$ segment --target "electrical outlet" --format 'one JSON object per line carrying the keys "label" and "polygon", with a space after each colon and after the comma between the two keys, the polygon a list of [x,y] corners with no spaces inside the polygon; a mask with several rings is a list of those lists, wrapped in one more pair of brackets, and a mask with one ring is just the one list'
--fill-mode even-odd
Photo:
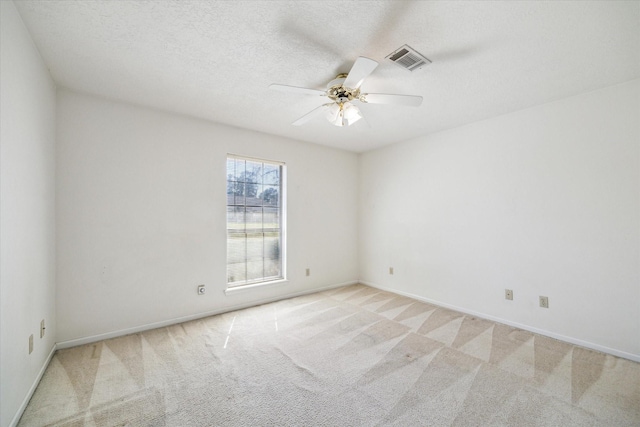
{"label": "electrical outlet", "polygon": [[513,291],[509,289],[505,289],[505,299],[508,300],[513,300]]}
{"label": "electrical outlet", "polygon": [[40,338],[43,338],[45,335],[45,321],[44,318],[41,322],[40,327]]}
{"label": "electrical outlet", "polygon": [[548,297],[544,296],[540,296],[539,299],[539,303],[540,307],[545,308],[549,308],[549,304]]}
{"label": "electrical outlet", "polygon": [[392,275],[394,274],[394,269],[393,267],[389,267],[389,274]]}
{"label": "electrical outlet", "polygon": [[199,285],[197,289],[198,296],[199,295],[204,295],[205,293],[205,285]]}
{"label": "electrical outlet", "polygon": [[29,337],[29,353],[30,355],[33,351],[34,343],[34,338],[32,333]]}
{"label": "electrical outlet", "polygon": [[310,276],[310,268],[306,268],[305,272],[306,276]]}

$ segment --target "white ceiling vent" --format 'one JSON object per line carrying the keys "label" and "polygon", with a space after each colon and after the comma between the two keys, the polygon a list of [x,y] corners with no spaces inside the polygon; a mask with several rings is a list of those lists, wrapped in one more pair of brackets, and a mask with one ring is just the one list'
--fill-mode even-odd
{"label": "white ceiling vent", "polygon": [[386,58],[390,60],[399,66],[410,71],[413,71],[421,68],[426,65],[431,64],[430,60],[407,45],[405,44],[387,56]]}

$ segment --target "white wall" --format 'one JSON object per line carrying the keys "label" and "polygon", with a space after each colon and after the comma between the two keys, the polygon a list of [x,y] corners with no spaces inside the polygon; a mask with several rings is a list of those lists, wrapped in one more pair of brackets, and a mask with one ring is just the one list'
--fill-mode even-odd
{"label": "white wall", "polygon": [[[55,87],[42,60],[12,2],[2,1],[0,7],[0,274],[0,425],[8,427],[20,412],[53,348],[55,336],[55,150]],[[40,322],[44,318],[48,329],[43,340],[39,336]],[[28,354],[28,336],[34,334],[34,352]]]}
{"label": "white wall", "polygon": [[[640,360],[640,79],[630,82],[428,136],[362,155],[360,178],[360,277],[364,282],[417,296],[478,314],[535,329]],[[550,309],[538,308],[538,295],[549,296]],[[514,289],[514,302],[504,300],[504,288]],[[388,275],[389,266],[395,267],[395,275]]]}
{"label": "white wall", "polygon": [[[60,90],[58,94],[57,209],[58,293],[58,341],[66,345],[79,342],[83,339],[247,304],[338,284],[357,281],[357,154],[235,128]],[[226,153],[286,162],[288,180],[287,239],[288,283],[226,295]],[[196,290],[198,284],[206,284],[206,294],[198,297]],[[311,268],[311,276],[305,277],[306,267]]]}

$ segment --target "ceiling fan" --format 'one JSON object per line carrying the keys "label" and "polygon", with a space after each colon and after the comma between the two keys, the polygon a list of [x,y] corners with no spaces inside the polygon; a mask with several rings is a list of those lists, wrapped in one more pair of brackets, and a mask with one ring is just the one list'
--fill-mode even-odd
{"label": "ceiling fan", "polygon": [[328,83],[326,91],[278,84],[272,84],[268,87],[275,90],[319,96],[329,98],[330,102],[322,105],[296,120],[292,125],[299,126],[322,114],[326,116],[329,122],[337,126],[348,126],[363,118],[362,114],[353,102],[358,101],[363,103],[401,105],[418,107],[422,101],[422,96],[376,93],[361,93],[360,87],[365,78],[369,76],[378,65],[377,61],[364,57],[359,57],[353,65],[349,73],[341,73]]}

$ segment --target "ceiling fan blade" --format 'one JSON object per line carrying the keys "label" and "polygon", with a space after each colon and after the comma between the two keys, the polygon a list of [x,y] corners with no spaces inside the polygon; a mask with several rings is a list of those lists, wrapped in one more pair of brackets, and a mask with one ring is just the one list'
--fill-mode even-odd
{"label": "ceiling fan blade", "polygon": [[290,92],[302,94],[321,96],[326,96],[326,91],[319,90],[315,89],[298,87],[286,85],[276,84],[270,84],[269,89],[281,91],[286,92]]}
{"label": "ceiling fan blade", "polygon": [[348,75],[342,85],[351,89],[355,89],[359,88],[365,78],[371,74],[375,69],[378,65],[378,62],[368,58],[364,57],[358,57],[358,58],[353,65]]}
{"label": "ceiling fan blade", "polygon": [[325,112],[333,103],[327,103],[329,104],[324,104],[316,108],[298,119],[291,124],[294,126],[300,126],[306,123],[317,116]]}
{"label": "ceiling fan blade", "polygon": [[375,94],[362,94],[360,99],[362,102],[376,104],[386,104],[395,105],[412,106],[416,107],[421,105],[423,97],[421,96],[406,95],[390,94]]}

